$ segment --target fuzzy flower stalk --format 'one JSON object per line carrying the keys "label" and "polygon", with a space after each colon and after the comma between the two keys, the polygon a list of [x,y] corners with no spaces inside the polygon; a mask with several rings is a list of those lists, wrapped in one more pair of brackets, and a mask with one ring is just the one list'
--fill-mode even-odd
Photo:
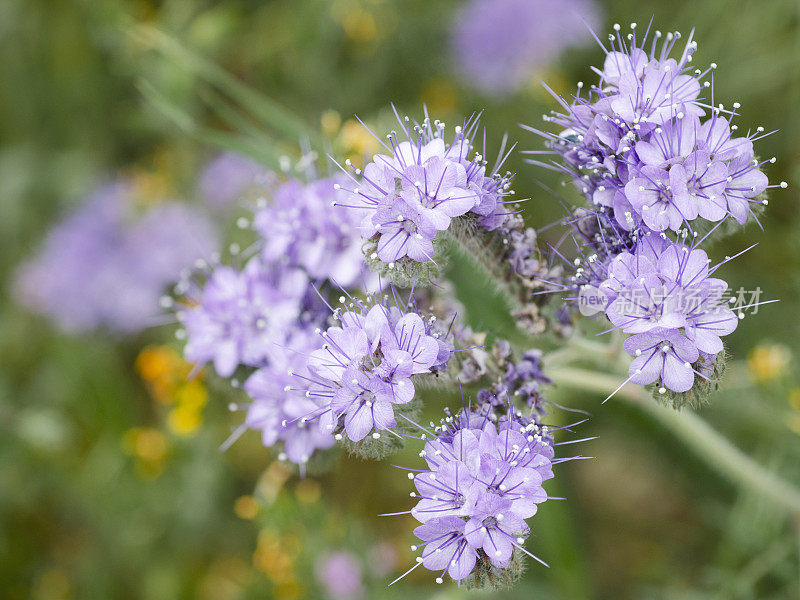
{"label": "fuzzy flower stalk", "polygon": [[684,43],[680,32],[639,31],[635,22],[626,35],[617,24],[609,38],[604,65],[594,70],[599,80],[585,91],[583,83],[570,101],[556,96],[562,110],[544,116],[545,122],[557,128],[555,132],[528,128],[546,139],[548,150],[529,152],[552,156],[551,162],[530,161],[568,176],[587,202],[566,219],[578,255],[573,259],[556,249],[567,270],[562,277],[551,280],[552,289],[563,290],[584,314],[604,313],[614,328],[630,335],[623,346],[631,356],[629,382],[652,386],[656,394],[677,407],[702,401],[715,386],[723,367],[724,350],[721,338],[734,330],[746,311],[760,305],[757,299],[746,303],[731,295],[725,281],[711,277],[730,257],[714,267],[701,245],[732,228],[744,225],[751,219],[758,223],[758,212],[767,205],[766,190],[787,184],[770,185],[762,167],[776,159],[756,159],[754,145],[767,134],[762,126],[740,135],[735,121],[740,104],[715,104],[711,74],[717,64],[699,70],[691,65],[698,46],[691,33]]}

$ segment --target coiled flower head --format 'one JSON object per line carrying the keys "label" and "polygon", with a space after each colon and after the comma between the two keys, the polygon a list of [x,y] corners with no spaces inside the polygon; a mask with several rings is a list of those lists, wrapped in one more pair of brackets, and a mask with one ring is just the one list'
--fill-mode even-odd
{"label": "coiled flower head", "polygon": [[490,230],[502,209],[504,198],[514,192],[509,191],[511,174],[498,172],[504,159],[503,152],[494,168],[487,172],[486,162],[481,154],[473,154],[473,137],[478,127],[478,119],[474,118],[455,128],[453,139],[448,142],[445,137],[446,126],[443,122],[425,117],[421,124],[397,116],[401,131],[391,131],[383,145],[388,154],[376,154],[363,170],[355,168],[355,175],[347,185],[341,185],[349,197],[339,205],[368,213],[362,222],[362,236],[369,241],[365,246],[368,260],[378,269],[392,274],[409,270],[421,274],[420,264],[436,265],[437,250],[435,246],[451,225],[451,221],[472,212]]}
{"label": "coiled flower head", "polygon": [[558,134],[534,130],[547,139],[549,150],[556,158],[551,164],[531,161],[569,175],[591,207],[577,209],[567,222],[579,255],[572,261],[559,250],[555,252],[574,272],[550,283],[577,299],[582,314],[604,313],[616,328],[631,336],[624,347],[634,357],[630,369],[630,381],[653,386],[660,395],[668,395],[674,405],[696,401],[696,392],[717,375],[723,346],[720,338],[734,331],[739,319],[723,301],[728,284],[711,276],[707,254],[698,246],[711,235],[726,230],[721,224],[743,225],[767,201],[763,193],[771,186],[761,168],[766,163],[754,157],[754,143],[766,135],[762,126],[739,137],[733,121],[741,105],[733,103],[731,110],[713,102],[713,86],[708,76],[716,65],[703,70],[690,66],[698,44],[691,39],[679,46],[680,34],[647,30],[640,37],[635,23],[626,36],[616,24],[602,69],[594,69],[600,80],[582,95],[583,83],[571,103],[558,98],[564,112],[554,112],[544,120],[563,129]]}
{"label": "coiled flower head", "polygon": [[[304,372],[295,374],[299,383],[293,388],[319,403],[322,408],[304,417],[309,420],[318,420],[320,429],[335,434],[336,439],[346,439],[354,451],[369,456],[391,450],[391,444],[381,435],[384,431],[398,439],[401,435],[391,430],[409,427],[408,422],[398,423],[397,414],[405,414],[414,398],[416,378],[444,371],[453,352],[453,347],[447,340],[448,329],[440,327],[435,316],[423,317],[417,310],[412,299],[404,305],[398,303],[392,289],[395,304],[391,303],[389,295],[378,297],[370,295],[365,302],[340,297],[343,307],[333,311],[333,320],[339,324],[318,331],[323,346],[309,355]],[[372,444],[368,442],[358,445],[371,433]]]}
{"label": "coiled flower head", "polygon": [[680,33],[646,32],[639,38],[635,23],[626,37],[616,24],[602,69],[595,69],[600,77],[584,96],[581,83],[572,103],[559,99],[565,112],[554,112],[544,120],[563,128],[558,134],[534,130],[545,138],[559,161],[542,165],[567,173],[592,206],[612,213],[618,227],[630,231],[698,230],[698,217],[713,224],[730,216],[741,225],[755,209],[766,203],[762,193],[770,186],[761,168],[765,162],[754,158],[753,143],[765,135],[762,126],[740,138],[732,121],[737,116],[738,102],[730,110],[721,105],[714,106],[712,83],[707,77],[716,65],[703,70],[690,66],[698,44],[689,36],[676,58],[671,57],[681,38]]}
{"label": "coiled flower head", "polygon": [[442,572],[436,581],[440,584],[445,573],[455,580],[475,579],[480,573],[493,572],[498,580],[515,578],[510,569],[512,562],[517,570],[519,553],[529,554],[522,546],[531,531],[525,521],[536,513],[538,505],[548,499],[542,483],[553,476],[553,442],[547,427],[541,425],[534,419],[517,417],[513,411],[510,417],[497,418],[494,413],[465,407],[455,415],[448,414],[439,426],[432,427],[433,439],[428,440],[420,456],[426,460],[426,469],[408,471],[417,489],[410,495],[418,500],[411,513],[421,524],[413,532],[423,542],[411,548],[422,552],[416,561],[428,569]]}
{"label": "coiled flower head", "polygon": [[253,226],[263,239],[262,255],[266,261],[293,265],[303,268],[310,278],[318,281],[328,279],[343,287],[348,287],[361,282],[366,268],[362,257],[359,227],[365,211],[344,211],[331,207],[347,195],[339,188],[348,180],[341,174],[333,177],[317,179],[306,184],[294,179],[282,183],[274,191],[269,200],[262,203],[255,210]]}

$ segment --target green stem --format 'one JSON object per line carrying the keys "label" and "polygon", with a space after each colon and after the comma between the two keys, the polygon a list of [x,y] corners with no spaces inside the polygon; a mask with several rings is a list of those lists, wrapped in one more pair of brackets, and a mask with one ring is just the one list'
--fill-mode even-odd
{"label": "green stem", "polygon": [[452,219],[450,228],[445,232],[446,237],[450,242],[451,248],[475,265],[503,298],[510,310],[515,311],[522,309],[521,290],[509,278],[509,270],[504,261],[497,260],[495,249],[485,243],[484,237],[478,234],[470,223],[462,219]]}
{"label": "green stem", "polygon": [[[768,470],[745,454],[712,428],[696,414],[687,410],[679,411],[664,407],[648,397],[641,387],[627,384],[615,395],[642,409],[682,441],[711,468],[735,484],[771,501],[774,505],[783,509],[795,517],[800,517],[800,489]],[[620,380],[615,376],[572,367],[550,368],[547,373],[555,383],[576,389],[601,393],[607,395],[617,388]]]}

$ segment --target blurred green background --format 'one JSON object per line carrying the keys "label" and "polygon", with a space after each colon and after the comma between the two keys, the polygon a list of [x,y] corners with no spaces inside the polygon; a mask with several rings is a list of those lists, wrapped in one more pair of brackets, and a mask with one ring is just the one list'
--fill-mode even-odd
{"label": "blurred green background", "polygon": [[[199,167],[218,151],[201,132],[228,130],[203,79],[183,62],[156,50],[138,32],[141,25],[157,27],[296,114],[342,147],[357,153],[370,148],[352,115],[377,119],[391,101],[416,116],[425,102],[438,117],[453,121],[482,108],[491,142],[508,130],[524,149],[542,146],[516,124],[537,124],[554,103],[537,83],[543,78],[565,95],[602,57],[597,47],[568,51],[559,61],[530,74],[530,85],[506,99],[487,98],[471,91],[452,73],[448,28],[459,1],[367,0],[164,0],[3,0],[0,4],[0,454],[0,598],[148,599],[325,598],[314,574],[320,555],[344,549],[353,553],[364,569],[365,598],[456,598],[468,594],[452,586],[439,587],[421,569],[392,589],[385,584],[412,564],[410,519],[379,519],[375,513],[405,509],[409,481],[387,465],[341,460],[331,474],[300,480],[249,434],[223,454],[217,449],[240,418],[227,412],[225,395],[214,380],[189,385],[168,330],[156,329],[126,340],[97,335],[67,336],[12,302],[9,287],[14,267],[36,248],[48,229],[98,182],[116,173],[132,173],[163,194],[190,199]],[[601,436],[580,450],[597,459],[563,466],[548,492],[567,501],[546,503],[534,520],[530,547],[553,566],[531,566],[518,587],[491,597],[557,599],[784,599],[800,597],[800,519],[734,487],[645,414],[626,404],[554,390],[551,397],[594,414],[581,433]],[[800,316],[800,228],[795,191],[800,183],[800,4],[797,0],[602,1],[607,23],[647,22],[653,14],[660,29],[696,30],[698,63],[717,62],[716,101],[742,103],[742,124],[781,130],[758,144],[760,156],[779,158],[767,171],[772,182],[789,181],[789,190],[775,192],[760,230],[753,225],[716,245],[710,252],[717,260],[758,241],[759,245],[724,269],[727,281],[781,300],[748,319],[727,340],[734,359],[725,388],[702,413],[711,425],[764,465],[800,485]],[[518,196],[532,198],[525,217],[536,226],[560,217],[560,203],[541,187],[556,187],[557,178],[512,156]],[[476,325],[498,323],[490,297],[468,287],[467,318]],[[155,106],[147,90],[158,89],[193,123],[182,128]],[[396,462],[413,463],[414,449]]]}

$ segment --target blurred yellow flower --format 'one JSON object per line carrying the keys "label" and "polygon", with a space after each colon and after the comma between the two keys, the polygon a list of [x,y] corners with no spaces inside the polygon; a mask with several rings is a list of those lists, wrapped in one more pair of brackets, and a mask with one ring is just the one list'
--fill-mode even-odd
{"label": "blurred yellow flower", "polygon": [[[191,365],[184,361],[177,351],[167,346],[147,346],[139,354],[135,362],[135,369],[145,382],[152,396],[159,402],[163,404],[170,404],[176,401],[176,394],[182,385],[190,384],[186,380],[191,370]],[[193,380],[198,382],[192,385],[199,385],[202,380],[202,372]]]}
{"label": "blurred yellow flower", "polygon": [[342,125],[338,141],[344,153],[350,158],[354,165],[359,166],[363,166],[363,156],[371,157],[374,154],[379,151],[380,147],[378,140],[370,133],[366,129],[362,124],[353,119],[349,119]]}
{"label": "blurred yellow flower", "polygon": [[158,478],[163,473],[163,466],[169,450],[167,437],[160,431],[153,428],[132,428],[123,435],[122,442],[123,451],[136,459],[134,467],[137,475],[143,479],[150,480]]}
{"label": "blurred yellow flower", "polygon": [[203,409],[207,402],[208,394],[206,389],[202,382],[197,379],[186,381],[186,382],[178,388],[175,398],[178,404],[182,407],[193,409],[198,411]]}
{"label": "blurred yellow flower", "polygon": [[189,435],[195,432],[202,422],[202,411],[207,403],[208,393],[202,379],[202,372],[192,379],[187,379],[192,368],[173,348],[166,346],[148,346],[141,351],[135,362],[135,369],[145,382],[150,393],[159,403],[167,405],[177,405],[168,413],[167,424],[172,432],[179,435]]}
{"label": "blurred yellow flower", "polygon": [[167,423],[170,429],[173,433],[184,436],[190,435],[196,431],[202,422],[202,415],[201,410],[193,407],[180,404],[169,412]]}
{"label": "blurred yellow flower", "polygon": [[791,351],[785,346],[780,344],[755,346],[750,352],[747,359],[748,370],[751,380],[757,383],[764,382],[776,379],[784,374],[791,360]]}
{"label": "blurred yellow flower", "polygon": [[237,498],[234,504],[234,512],[240,519],[250,520],[254,519],[258,513],[259,507],[257,502],[253,496],[246,495]]}
{"label": "blurred yellow flower", "polygon": [[164,346],[146,346],[139,354],[135,362],[135,368],[140,377],[149,382],[155,381],[167,377],[174,369],[174,362],[175,351],[168,347]]}
{"label": "blurred yellow flower", "polygon": [[166,458],[168,447],[166,438],[161,432],[156,429],[150,428],[132,428],[125,433],[123,437],[123,448],[127,454],[151,462],[158,462],[162,461]]}
{"label": "blurred yellow flower", "polygon": [[284,543],[275,532],[265,529],[259,533],[257,546],[253,555],[253,563],[254,567],[265,574],[277,584],[294,582],[294,567],[293,562],[289,554],[285,552]]}
{"label": "blurred yellow flower", "polygon": [[273,461],[267,468],[259,479],[256,487],[257,495],[269,504],[275,501],[284,484],[291,475],[291,470],[287,465],[280,461]]}
{"label": "blurred yellow flower", "polygon": [[332,136],[337,133],[341,125],[341,117],[337,111],[330,109],[322,113],[320,121],[322,130],[325,135]]}
{"label": "blurred yellow flower", "polygon": [[343,25],[346,35],[354,42],[361,44],[371,42],[376,39],[378,31],[376,23],[372,14],[362,9],[356,9],[349,13],[345,16]]}
{"label": "blurred yellow flower", "polygon": [[233,600],[242,596],[244,586],[248,580],[251,572],[250,565],[240,557],[230,557],[215,560],[209,567],[198,587],[198,600]]}

